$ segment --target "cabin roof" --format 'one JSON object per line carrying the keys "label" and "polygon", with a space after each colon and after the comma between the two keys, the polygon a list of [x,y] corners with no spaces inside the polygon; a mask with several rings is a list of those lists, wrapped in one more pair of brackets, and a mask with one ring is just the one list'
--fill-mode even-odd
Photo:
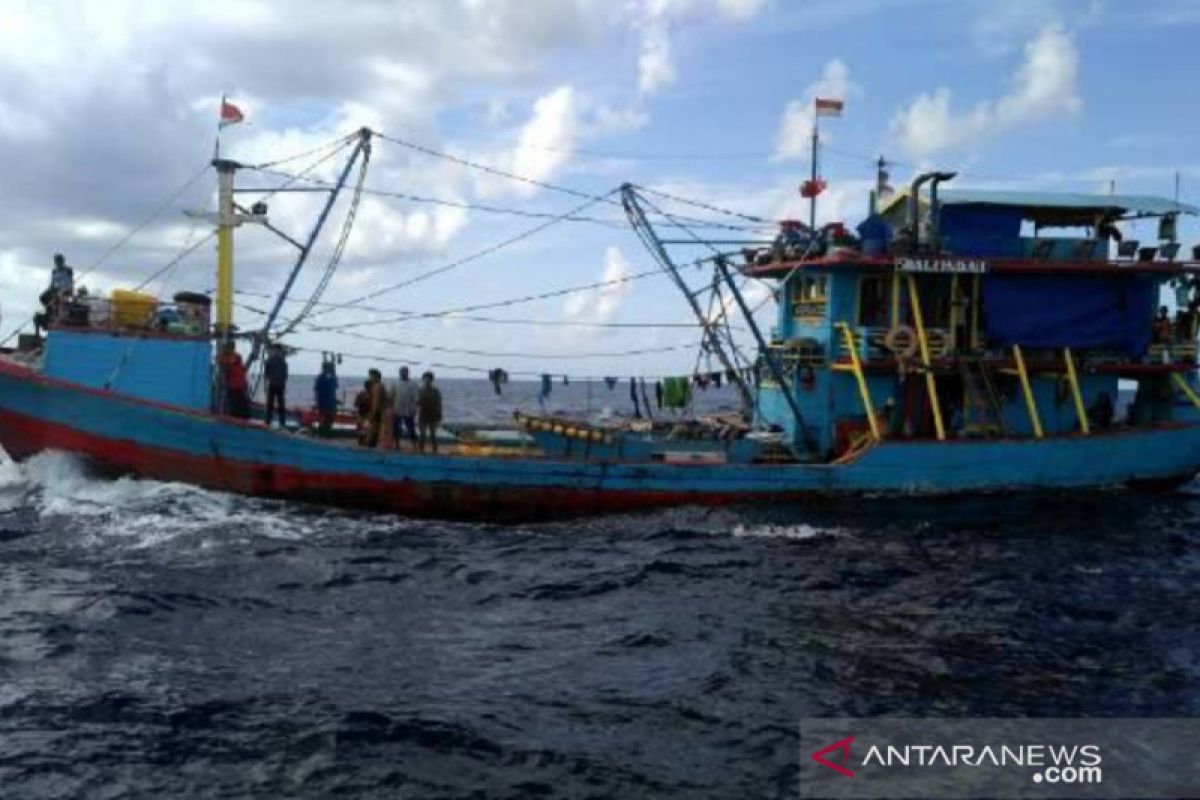
{"label": "cabin roof", "polygon": [[[1097,216],[1111,214],[1142,216],[1161,216],[1174,213],[1200,215],[1200,207],[1165,198],[1145,195],[1114,195],[1025,191],[1006,191],[973,189],[953,190],[939,190],[939,202],[944,206],[977,205],[1022,210],[1023,216],[1043,226],[1085,224],[1094,224]],[[891,197],[880,211],[885,214],[902,207],[910,192],[906,190]],[[923,197],[920,202],[926,206],[929,202]]]}

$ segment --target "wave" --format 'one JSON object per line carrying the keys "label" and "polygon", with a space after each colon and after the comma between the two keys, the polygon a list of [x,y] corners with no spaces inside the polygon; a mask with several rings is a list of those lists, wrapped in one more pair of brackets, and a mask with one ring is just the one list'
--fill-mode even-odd
{"label": "wave", "polygon": [[26,509],[46,522],[84,530],[86,540],[121,541],[132,547],[152,547],[190,534],[251,534],[279,539],[298,539],[310,532],[310,525],[295,515],[281,514],[277,504],[208,490],[185,484],[126,477],[108,479],[94,475],[82,458],[66,453],[51,451],[36,455],[23,463],[15,463],[5,454],[0,461],[0,510]]}

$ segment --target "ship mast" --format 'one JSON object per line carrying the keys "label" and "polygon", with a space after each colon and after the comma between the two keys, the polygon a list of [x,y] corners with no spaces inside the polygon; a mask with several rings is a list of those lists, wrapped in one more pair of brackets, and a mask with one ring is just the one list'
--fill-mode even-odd
{"label": "ship mast", "polygon": [[234,181],[236,170],[240,165],[235,161],[217,158],[212,162],[218,176],[218,194],[217,231],[218,249],[216,289],[216,332],[218,340],[223,344],[231,339],[233,319],[233,229],[241,222],[234,206]]}

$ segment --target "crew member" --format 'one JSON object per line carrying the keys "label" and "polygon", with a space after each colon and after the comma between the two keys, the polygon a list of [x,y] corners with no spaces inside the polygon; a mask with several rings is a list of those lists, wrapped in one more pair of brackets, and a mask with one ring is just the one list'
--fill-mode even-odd
{"label": "crew member", "polygon": [[35,334],[40,335],[40,330],[47,328],[61,316],[67,302],[73,293],[74,272],[72,268],[66,264],[64,256],[60,253],[54,255],[54,266],[52,270],[48,288],[38,297],[43,307],[43,312],[36,314],[34,318]]}
{"label": "crew member", "polygon": [[316,405],[318,414],[318,435],[325,437],[330,436],[337,408],[337,399],[338,381],[336,375],[334,363],[328,360],[323,363],[321,372],[314,384]]}
{"label": "crew member", "polygon": [[270,427],[274,410],[278,407],[278,414],[281,428],[286,428],[285,409],[285,393],[288,376],[288,366],[282,345],[277,343],[272,345],[264,365],[264,375],[266,382],[266,424]]}
{"label": "crew member", "polygon": [[417,442],[417,436],[415,422],[417,407],[418,388],[415,381],[410,380],[410,375],[408,367],[400,367],[399,372],[399,380],[394,389],[392,398],[393,408],[393,435],[395,448],[399,449],[402,438],[407,438],[416,448]]}
{"label": "crew member", "polygon": [[242,419],[249,419],[250,407],[247,386],[247,379],[245,365],[233,342],[226,342],[223,347],[222,354],[219,360],[219,367],[225,393],[225,414]]}
{"label": "crew member", "polygon": [[417,402],[419,417],[419,450],[424,453],[427,437],[434,454],[438,453],[437,430],[442,420],[442,398],[440,392],[434,385],[434,374],[430,372],[425,372],[422,377],[422,386],[418,394]]}
{"label": "crew member", "polygon": [[368,373],[369,378],[367,382],[368,400],[367,440],[366,446],[372,448],[377,447],[379,443],[387,396],[380,371],[373,368]]}
{"label": "crew member", "polygon": [[371,407],[371,380],[366,380],[363,385],[363,389],[355,396],[355,408],[357,419],[357,430],[359,443],[366,446],[369,432],[369,422]]}

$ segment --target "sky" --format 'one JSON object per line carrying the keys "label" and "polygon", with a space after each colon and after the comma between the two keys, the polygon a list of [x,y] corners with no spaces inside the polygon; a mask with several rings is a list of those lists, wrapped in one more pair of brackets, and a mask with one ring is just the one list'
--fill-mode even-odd
{"label": "sky", "polygon": [[[429,0],[330,2],[0,1],[0,336],[30,317],[56,251],[64,253],[93,293],[141,285],[160,296],[214,286],[215,251],[203,213],[216,207],[212,157],[220,96],[225,95],[245,112],[245,123],[224,129],[221,155],[252,165],[291,158],[276,169],[328,180],[344,165],[345,149],[316,165],[327,145],[365,125],[389,138],[375,138],[362,200],[342,259],[321,301],[337,305],[375,293],[368,310],[321,307],[286,340],[299,349],[292,369],[312,372],[322,350],[344,353],[344,372],[409,365],[462,377],[500,366],[515,376],[545,373],[580,376],[688,374],[697,365],[699,333],[677,288],[663,275],[458,315],[435,314],[632,276],[655,267],[615,203],[587,201],[629,183],[761,219],[807,218],[797,187],[808,175],[812,99],[843,98],[844,116],[821,121],[820,172],[830,186],[818,206],[818,220],[857,223],[864,214],[878,156],[888,159],[896,186],[929,167],[959,170],[954,186],[1173,195],[1178,174],[1181,200],[1200,203],[1200,159],[1192,149],[1200,131],[1199,0],[640,0]],[[292,266],[296,250],[259,226],[237,230],[238,325],[253,330]],[[298,240],[307,236],[323,197],[309,191],[268,197],[271,223]],[[312,293],[333,253],[349,204],[349,192],[334,208],[292,295],[302,301]],[[745,225],[745,219],[649,194],[666,212]],[[268,191],[286,178],[249,169],[238,172],[238,186]],[[769,289],[755,282],[746,291],[770,327]],[[708,229],[711,238],[762,237],[763,230]],[[689,265],[683,273],[695,286],[711,280],[711,273]],[[688,265],[704,251],[677,245],[673,257]],[[1200,227],[1182,225],[1185,249],[1200,241]],[[409,311],[433,316],[395,322]],[[1154,239],[1148,224],[1134,238]]]}

